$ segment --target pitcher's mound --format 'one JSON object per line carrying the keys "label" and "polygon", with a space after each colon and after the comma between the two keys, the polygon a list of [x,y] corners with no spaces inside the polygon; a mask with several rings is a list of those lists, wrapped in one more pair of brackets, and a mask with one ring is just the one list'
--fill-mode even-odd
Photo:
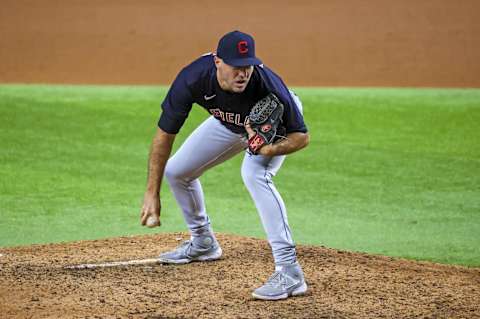
{"label": "pitcher's mound", "polygon": [[268,244],[261,240],[229,235],[217,235],[225,256],[219,261],[176,266],[155,264],[103,267],[88,269],[65,269],[70,265],[105,263],[153,258],[163,251],[173,248],[189,236],[184,233],[145,236],[12,248],[0,248],[0,318],[70,318],[81,317],[142,318],[384,318],[440,317],[471,318],[480,316],[480,269],[415,262],[379,256],[345,252],[320,247],[298,246],[298,256],[304,270],[309,288],[307,295],[276,302],[257,301],[251,298],[251,291],[262,284],[273,273],[273,262]]}

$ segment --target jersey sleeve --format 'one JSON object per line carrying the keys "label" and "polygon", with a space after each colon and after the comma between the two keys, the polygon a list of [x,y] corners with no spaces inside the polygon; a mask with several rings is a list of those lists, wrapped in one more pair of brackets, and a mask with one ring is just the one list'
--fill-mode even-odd
{"label": "jersey sleeve", "polygon": [[301,132],[305,133],[308,131],[306,126],[304,120],[301,108],[302,106],[296,104],[288,89],[282,94],[278,94],[282,97],[278,97],[285,103],[284,113],[282,118],[284,125],[286,129],[286,133]]}
{"label": "jersey sleeve", "polygon": [[193,101],[194,101],[189,87],[187,83],[187,70],[183,69],[177,76],[170,88],[164,100],[161,105],[162,111],[160,118],[157,125],[164,131],[170,134],[177,134],[184,123],[192,107]]}
{"label": "jersey sleeve", "polygon": [[[283,125],[286,129],[286,133],[301,132],[305,133],[308,131],[303,117],[301,102],[297,102],[301,105],[297,105],[297,104],[292,96],[293,92],[291,94],[290,91],[278,75],[266,67],[259,68],[264,88],[267,94],[271,92],[275,94],[280,99],[284,105],[284,111],[282,119]],[[295,96],[296,99],[300,100]]]}

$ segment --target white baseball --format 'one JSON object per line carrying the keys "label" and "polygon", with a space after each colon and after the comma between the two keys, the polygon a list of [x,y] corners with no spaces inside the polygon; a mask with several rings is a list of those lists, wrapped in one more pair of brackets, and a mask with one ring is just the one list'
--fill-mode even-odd
{"label": "white baseball", "polygon": [[159,220],[156,216],[150,215],[147,220],[146,222],[146,226],[149,227],[154,227],[158,226],[159,222]]}

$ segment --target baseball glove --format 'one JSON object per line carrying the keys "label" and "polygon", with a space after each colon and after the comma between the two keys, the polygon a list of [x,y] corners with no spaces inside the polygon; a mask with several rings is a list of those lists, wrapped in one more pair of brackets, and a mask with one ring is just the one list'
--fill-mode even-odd
{"label": "baseball glove", "polygon": [[276,138],[280,136],[284,131],[282,126],[281,126],[284,107],[281,101],[272,93],[271,93],[256,103],[251,110],[249,116],[249,124],[254,133],[255,134],[248,138],[248,147],[251,154],[258,154],[258,152],[262,146],[270,144],[277,140]]}

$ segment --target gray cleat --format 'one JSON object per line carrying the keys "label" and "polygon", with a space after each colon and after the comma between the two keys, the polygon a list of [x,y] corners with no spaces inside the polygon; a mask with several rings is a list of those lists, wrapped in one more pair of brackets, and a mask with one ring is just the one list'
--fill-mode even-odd
{"label": "gray cleat", "polygon": [[281,266],[280,270],[276,270],[263,286],[255,290],[252,294],[254,298],[265,300],[276,300],[285,299],[291,296],[304,295],[307,290],[307,285],[304,279],[303,273],[299,264],[296,263],[291,265],[285,265]]}
{"label": "gray cleat", "polygon": [[162,253],[158,258],[161,263],[176,264],[186,264],[195,261],[211,261],[216,260],[221,258],[222,254],[222,250],[217,241],[213,241],[208,248],[199,248],[194,246],[191,240],[185,241],[173,251]]}

